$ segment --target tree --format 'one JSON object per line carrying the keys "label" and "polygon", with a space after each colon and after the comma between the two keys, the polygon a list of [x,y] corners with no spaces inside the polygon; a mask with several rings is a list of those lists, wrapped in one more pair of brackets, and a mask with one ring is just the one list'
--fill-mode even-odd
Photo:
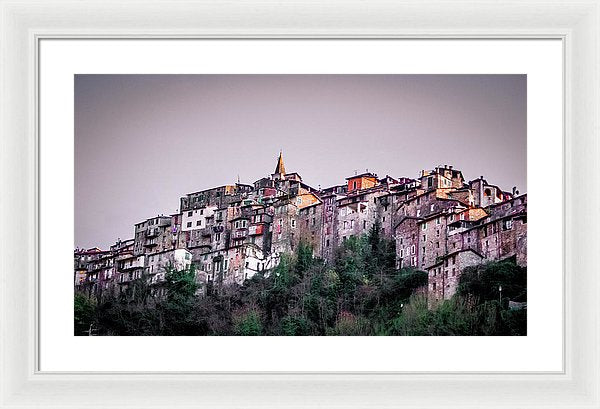
{"label": "tree", "polygon": [[514,263],[506,261],[500,262],[491,262],[466,268],[461,275],[457,292],[459,295],[466,296],[468,295],[476,297],[481,302],[495,300],[499,300],[500,294],[499,288],[502,287],[502,297],[517,301],[525,302],[527,298],[527,268],[518,266]]}
{"label": "tree", "polygon": [[89,332],[95,322],[96,304],[86,296],[82,294],[76,293],[74,297],[74,335],[89,335]]}
{"label": "tree", "polygon": [[164,323],[163,332],[167,335],[189,335],[199,332],[200,327],[198,321],[194,319],[195,296],[199,286],[196,280],[195,269],[193,265],[186,269],[178,270],[169,265],[166,269],[165,280],[166,300],[160,304],[160,309],[164,316]]}

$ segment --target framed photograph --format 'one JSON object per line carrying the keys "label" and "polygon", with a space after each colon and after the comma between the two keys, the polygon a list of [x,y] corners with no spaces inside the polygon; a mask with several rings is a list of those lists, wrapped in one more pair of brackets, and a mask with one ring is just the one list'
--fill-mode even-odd
{"label": "framed photograph", "polygon": [[600,3],[479,2],[318,3],[262,3],[161,2],[143,5],[133,2],[36,3],[1,2],[2,17],[2,236],[1,407],[295,406],[528,407],[599,407],[599,285],[593,261],[598,251],[598,148]]}

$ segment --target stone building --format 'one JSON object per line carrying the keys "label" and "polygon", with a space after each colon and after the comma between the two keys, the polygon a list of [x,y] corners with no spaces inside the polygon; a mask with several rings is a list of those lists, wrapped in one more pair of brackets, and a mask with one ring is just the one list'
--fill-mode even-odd
{"label": "stone building", "polygon": [[520,265],[527,265],[527,194],[520,195],[515,187],[509,193],[490,183],[482,177],[466,182],[461,171],[445,165],[421,171],[416,179],[386,176],[382,178],[369,171],[348,177],[337,186],[316,189],[306,184],[298,173],[287,173],[281,152],[273,172],[250,185],[238,183],[202,190],[181,197],[179,212],[170,216],[159,215],[134,225],[133,239],[118,242],[107,251],[92,249],[75,251],[75,287],[80,291],[95,295],[104,292],[126,291],[134,280],[147,275],[160,296],[166,265],[185,268],[193,264],[203,292],[218,290],[221,286],[241,285],[256,274],[267,274],[278,264],[282,254],[294,252],[301,240],[311,245],[314,256],[331,262],[337,248],[351,237],[367,234],[377,223],[382,237],[394,241],[396,248],[396,267],[421,269],[428,272],[427,294],[431,306],[455,294],[462,270],[466,267],[486,261],[511,259]]}
{"label": "stone building", "polygon": [[134,254],[137,255],[161,252],[175,247],[177,238],[177,232],[172,230],[172,216],[159,215],[159,216],[148,219],[135,225],[134,230]]}
{"label": "stone building", "polygon": [[427,268],[428,276],[428,300],[430,307],[441,301],[449,299],[454,295],[457,289],[461,272],[467,267],[473,266],[481,263],[486,259],[480,253],[470,248],[456,251],[444,255],[438,259],[438,261]]}

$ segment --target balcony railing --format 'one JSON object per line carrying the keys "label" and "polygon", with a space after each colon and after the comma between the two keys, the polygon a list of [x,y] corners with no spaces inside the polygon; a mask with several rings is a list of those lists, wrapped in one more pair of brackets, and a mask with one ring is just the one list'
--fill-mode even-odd
{"label": "balcony railing", "polygon": [[146,231],[146,237],[148,238],[157,237],[159,234],[159,230],[156,228],[151,228]]}

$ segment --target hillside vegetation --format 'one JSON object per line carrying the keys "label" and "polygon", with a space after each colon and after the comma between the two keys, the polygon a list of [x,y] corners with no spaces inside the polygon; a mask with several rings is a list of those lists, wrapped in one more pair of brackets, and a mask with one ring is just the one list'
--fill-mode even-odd
{"label": "hillside vegetation", "polygon": [[[171,269],[166,274],[166,297],[159,300],[151,297],[151,287],[144,276],[133,284],[132,296],[111,298],[91,299],[81,294],[75,294],[75,335],[88,335],[90,329],[94,335],[272,335],[280,336],[337,335],[526,335],[526,309],[509,309],[509,301],[526,302],[526,269],[509,262],[488,263],[466,269],[462,274],[457,294],[429,310],[426,298],[427,272],[411,269],[395,269],[395,254],[394,243],[381,238],[378,226],[374,226],[367,235],[350,238],[338,250],[334,261],[330,264],[312,256],[312,248],[301,242],[293,254],[283,254],[280,264],[266,276],[259,272],[241,286],[209,288],[206,296],[200,297],[194,269],[178,271]],[[499,285],[502,289],[500,300]]]}

